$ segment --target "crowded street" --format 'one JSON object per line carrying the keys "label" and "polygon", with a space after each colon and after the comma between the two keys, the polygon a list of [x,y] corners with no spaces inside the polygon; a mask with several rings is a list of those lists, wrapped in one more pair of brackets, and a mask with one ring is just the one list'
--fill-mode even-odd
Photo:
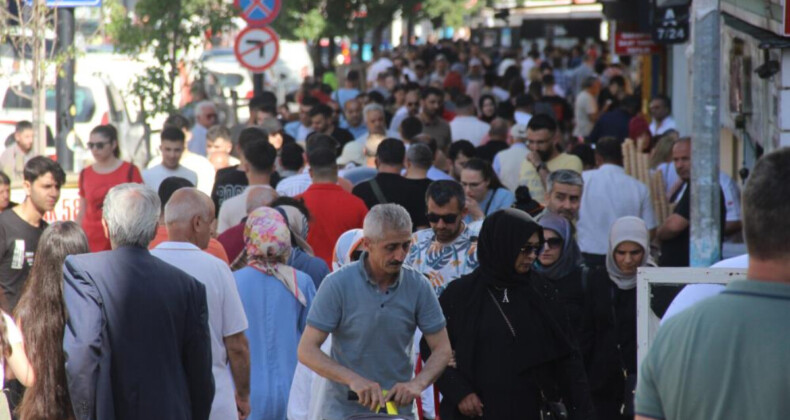
{"label": "crowded street", "polygon": [[0,15],[0,274],[0,420],[192,419],[197,420],[362,420],[380,418],[412,420],[628,420],[790,419],[790,335],[785,331],[790,308],[790,66],[790,8],[781,0],[529,0],[521,3],[444,0],[364,2],[255,0],[61,0],[9,0]]}

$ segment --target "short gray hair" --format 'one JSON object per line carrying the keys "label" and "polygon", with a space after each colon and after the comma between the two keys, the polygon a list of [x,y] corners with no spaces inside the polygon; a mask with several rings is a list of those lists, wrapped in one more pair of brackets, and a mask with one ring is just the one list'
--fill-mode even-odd
{"label": "short gray hair", "polygon": [[268,207],[273,201],[279,197],[278,193],[272,188],[264,185],[248,186],[249,191],[247,192],[246,203],[246,214],[249,214],[253,211],[261,207]]}
{"label": "short gray hair", "polygon": [[406,156],[407,161],[418,168],[423,169],[430,169],[433,163],[433,153],[428,145],[420,143],[415,143],[411,145],[407,151]]}
{"label": "short gray hair", "polygon": [[363,231],[364,237],[374,240],[378,240],[383,239],[387,231],[406,232],[411,233],[413,225],[409,214],[404,207],[397,204],[383,204],[375,205],[368,213],[363,222]]}
{"label": "short gray hair", "polygon": [[211,220],[211,213],[210,198],[204,193],[193,187],[187,187],[177,190],[166,204],[164,211],[164,221],[166,225],[178,222],[186,222],[190,220],[195,216],[199,216],[205,221]]}
{"label": "short gray hair", "polygon": [[566,169],[563,169],[552,172],[548,177],[546,182],[547,192],[550,194],[555,183],[578,186],[583,189],[584,185],[584,181],[582,175],[575,171]]}
{"label": "short gray hair", "polygon": [[199,102],[195,107],[195,114],[198,115],[202,112],[204,108],[209,107],[210,107],[215,110],[216,110],[216,106],[212,101],[208,100],[206,100]]}
{"label": "short gray hair", "polygon": [[133,183],[125,183],[116,186],[109,190],[103,202],[103,218],[108,226],[110,240],[114,247],[129,246],[147,247],[155,236],[161,209],[161,204],[158,195],[151,189],[141,184]]}
{"label": "short gray hair", "polygon": [[380,105],[376,103],[370,103],[363,108],[363,117],[366,121],[368,113],[375,111],[379,111],[383,114],[385,114],[384,108]]}

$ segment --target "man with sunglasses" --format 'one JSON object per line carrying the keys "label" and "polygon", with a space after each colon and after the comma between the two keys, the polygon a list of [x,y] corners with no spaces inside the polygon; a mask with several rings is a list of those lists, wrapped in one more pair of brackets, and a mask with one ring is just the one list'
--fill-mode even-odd
{"label": "man with sunglasses", "polygon": [[412,245],[405,263],[424,274],[429,280],[437,295],[441,294],[450,282],[473,271],[479,265],[476,254],[477,246],[477,239],[482,222],[475,222],[467,225],[463,220],[468,213],[464,191],[460,184],[454,181],[436,181],[430,185],[426,193],[427,211],[426,217],[431,228],[418,231],[412,237]]}

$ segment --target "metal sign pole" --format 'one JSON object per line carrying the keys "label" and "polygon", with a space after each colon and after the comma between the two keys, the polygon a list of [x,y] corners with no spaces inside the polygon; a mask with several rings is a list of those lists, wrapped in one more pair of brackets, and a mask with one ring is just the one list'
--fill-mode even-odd
{"label": "metal sign pole", "polygon": [[74,77],[74,67],[75,61],[73,55],[67,53],[70,47],[74,45],[75,20],[73,8],[57,8],[58,17],[57,28],[58,52],[62,54],[68,54],[62,65],[58,72],[56,83],[56,122],[57,126],[56,143],[56,154],[61,167],[66,171],[71,171],[73,167],[73,154],[67,145],[67,137],[74,129],[74,98],[75,94]]}
{"label": "metal sign pole", "polygon": [[721,250],[721,224],[719,172],[720,148],[720,71],[721,67],[720,36],[720,0],[696,0],[694,4],[694,29],[693,98],[694,97],[691,184],[690,257],[691,267],[707,267],[720,260]]}

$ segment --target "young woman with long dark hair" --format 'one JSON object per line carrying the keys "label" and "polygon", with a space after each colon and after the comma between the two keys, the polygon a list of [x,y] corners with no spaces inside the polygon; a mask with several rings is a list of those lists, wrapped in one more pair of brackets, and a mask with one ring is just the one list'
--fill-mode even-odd
{"label": "young woman with long dark hair", "polygon": [[56,222],[47,228],[42,235],[39,242],[36,256],[25,288],[15,311],[16,318],[24,338],[25,350],[35,375],[35,381],[27,390],[17,412],[22,420],[66,420],[74,418],[67,388],[64,355],[62,347],[66,317],[62,286],[63,280],[63,263],[68,255],[80,254],[89,252],[88,242],[84,232],[76,222]]}

